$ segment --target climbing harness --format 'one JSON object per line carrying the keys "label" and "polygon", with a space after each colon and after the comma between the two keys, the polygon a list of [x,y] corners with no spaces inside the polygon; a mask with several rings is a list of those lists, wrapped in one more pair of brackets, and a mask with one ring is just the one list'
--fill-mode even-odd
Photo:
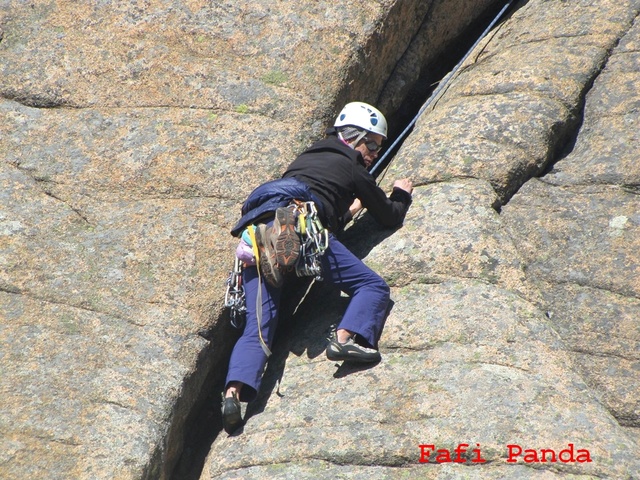
{"label": "climbing harness", "polygon": [[[322,280],[322,270],[320,257],[324,254],[329,245],[329,237],[328,230],[324,228],[318,216],[318,212],[314,202],[310,201],[306,202],[295,200],[286,208],[292,208],[297,219],[295,229],[300,239],[300,252],[295,267],[297,277],[312,276],[317,280]],[[242,277],[244,262],[236,255],[234,262],[234,269],[229,273],[225,297],[225,307],[230,308],[230,322],[235,328],[243,329],[246,322],[246,297]],[[247,243],[251,245],[258,273],[258,285],[256,303],[256,315],[260,344],[268,358],[272,353],[262,335],[262,277],[259,265],[260,252],[257,246],[255,235],[255,229],[252,224],[245,230],[249,237]]]}
{"label": "climbing harness", "polygon": [[[423,113],[441,94],[451,81],[456,75],[458,71],[473,51],[486,36],[507,10],[512,5],[515,0],[509,0],[460,61],[456,65],[453,69],[440,83],[412,120],[402,132],[394,141],[374,166],[369,171],[373,175],[378,168],[383,164],[387,156],[392,152],[399,142],[403,140],[409,131],[416,123],[418,119]],[[378,183],[382,180],[383,174]]]}

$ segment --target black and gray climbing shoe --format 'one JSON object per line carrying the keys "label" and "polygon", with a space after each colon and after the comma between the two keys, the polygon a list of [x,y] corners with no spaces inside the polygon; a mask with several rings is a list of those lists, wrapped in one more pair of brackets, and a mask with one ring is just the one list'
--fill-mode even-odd
{"label": "black and gray climbing shoe", "polygon": [[242,424],[241,406],[236,394],[234,391],[231,397],[227,397],[223,399],[222,413],[223,427],[226,433],[230,434],[237,430]]}
{"label": "black and gray climbing shoe", "polygon": [[285,207],[281,207],[276,210],[275,217],[272,228],[272,239],[276,262],[281,269],[288,267],[294,266],[298,258],[300,250],[300,240],[298,234],[295,230],[296,220],[296,216],[293,210]]}
{"label": "black and gray climbing shoe", "polygon": [[281,287],[284,279],[281,271],[277,264],[275,250],[273,246],[272,230],[263,224],[259,224],[255,231],[256,242],[259,250],[259,265],[260,271],[267,282],[274,287]]}
{"label": "black and gray climbing shoe", "polygon": [[326,355],[329,360],[336,361],[344,361],[358,363],[373,363],[381,360],[381,356],[378,350],[362,346],[354,342],[353,338],[349,338],[345,343],[339,343],[335,335],[331,339],[326,351]]}

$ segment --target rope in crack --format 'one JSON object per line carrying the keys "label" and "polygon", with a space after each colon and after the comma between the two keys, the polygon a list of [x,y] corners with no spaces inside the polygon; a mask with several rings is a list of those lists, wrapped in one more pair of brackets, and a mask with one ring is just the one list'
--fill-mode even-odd
{"label": "rope in crack", "polygon": [[[442,95],[451,82],[457,75],[462,66],[477,47],[489,33],[506,12],[516,0],[509,0],[500,11],[464,56],[444,78],[439,84],[411,121],[394,141],[380,158],[375,165],[371,167],[370,172],[375,178],[375,173],[381,165],[383,165],[389,155],[395,148],[406,137],[408,133],[415,125],[420,116]],[[386,166],[382,174],[378,180],[379,185],[392,161],[389,161]]]}

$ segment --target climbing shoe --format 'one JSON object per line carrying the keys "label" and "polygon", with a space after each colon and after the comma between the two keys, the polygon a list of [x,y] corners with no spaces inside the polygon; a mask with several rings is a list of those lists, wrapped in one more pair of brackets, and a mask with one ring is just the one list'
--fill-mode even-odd
{"label": "climbing shoe", "polygon": [[275,217],[272,228],[273,235],[272,237],[274,250],[276,255],[275,259],[278,266],[283,269],[287,267],[294,266],[298,258],[300,250],[300,240],[298,234],[295,230],[296,220],[296,216],[293,210],[289,208],[281,207],[276,210]]}
{"label": "climbing shoe", "polygon": [[344,361],[358,363],[373,363],[381,360],[381,356],[378,350],[362,346],[354,342],[353,338],[349,338],[345,343],[339,343],[335,334],[330,340],[330,342],[326,350],[326,355],[329,360],[336,361]]}
{"label": "climbing shoe", "polygon": [[223,398],[222,414],[223,426],[226,433],[230,434],[237,430],[242,425],[241,406],[237,396],[236,392],[233,392],[231,397]]}
{"label": "climbing shoe", "polygon": [[269,284],[275,287],[281,287],[283,283],[283,275],[276,262],[276,253],[273,247],[274,243],[272,239],[272,230],[263,224],[259,224],[255,231],[256,244],[259,250],[259,267],[263,277]]}

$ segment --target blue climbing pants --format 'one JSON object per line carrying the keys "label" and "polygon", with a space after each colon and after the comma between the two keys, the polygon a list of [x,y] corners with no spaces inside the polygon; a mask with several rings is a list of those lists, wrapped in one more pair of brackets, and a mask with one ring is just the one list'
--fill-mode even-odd
{"label": "blue climbing pants", "polygon": [[[384,280],[376,273],[368,267],[331,234],[329,246],[322,258],[323,277],[325,282],[335,286],[352,297],[338,329],[345,329],[360,335],[371,346],[376,348],[385,322],[390,296],[390,289]],[[282,289],[273,287],[263,280],[259,282],[257,267],[246,267],[243,272],[243,277],[246,297],[247,315],[245,329],[233,349],[226,381],[227,387],[230,382],[240,382],[244,383],[240,396],[241,401],[251,401],[256,397],[268,357],[263,350],[260,343],[256,312],[256,299],[260,282],[262,291],[262,314],[261,331],[264,342],[271,348],[278,321],[278,310]]]}

